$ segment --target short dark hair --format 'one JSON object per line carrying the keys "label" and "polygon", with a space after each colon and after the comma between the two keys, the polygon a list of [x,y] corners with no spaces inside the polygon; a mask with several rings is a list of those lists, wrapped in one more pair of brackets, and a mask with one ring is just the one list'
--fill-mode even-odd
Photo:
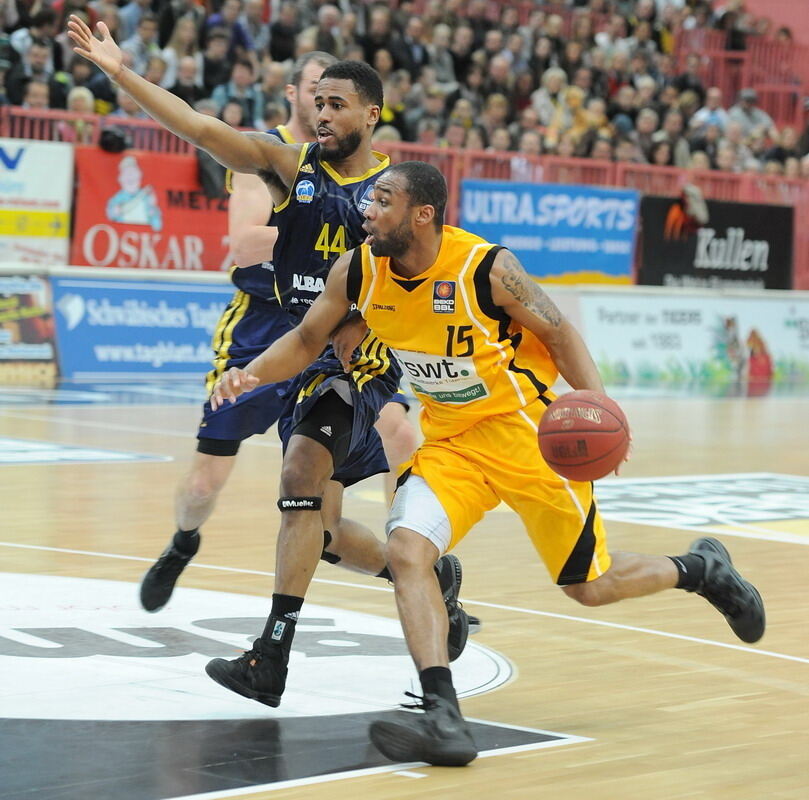
{"label": "short dark hair", "polygon": [[313,51],[305,54],[296,60],[292,68],[290,83],[296,87],[299,87],[301,82],[303,73],[306,67],[313,61],[325,69],[338,62],[338,58],[324,51]]}
{"label": "short dark hair", "polygon": [[407,179],[407,191],[411,205],[432,205],[435,210],[434,224],[439,231],[443,225],[448,196],[447,184],[443,175],[437,168],[425,162],[419,161],[404,161],[396,164],[389,168],[387,175],[401,174]]}
{"label": "short dark hair", "polygon": [[320,80],[328,78],[352,81],[356,91],[362,101],[368,104],[375,105],[381,108],[384,103],[382,82],[377,71],[364,62],[343,60],[335,63],[324,70]]}

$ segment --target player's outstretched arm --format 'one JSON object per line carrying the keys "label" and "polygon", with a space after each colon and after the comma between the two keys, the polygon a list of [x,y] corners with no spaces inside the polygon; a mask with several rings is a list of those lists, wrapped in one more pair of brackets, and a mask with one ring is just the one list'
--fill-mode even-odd
{"label": "player's outstretched arm", "polygon": [[243,134],[233,129],[225,123],[210,116],[193,111],[184,101],[164,89],[147,81],[124,65],[121,50],[112,38],[106,25],[100,21],[96,27],[102,39],[96,38],[89,27],[77,16],[71,15],[68,23],[69,35],[74,44],[74,51],[99,67],[138,103],[150,116],[177,136],[208,152],[220,163],[236,171],[251,173],[266,170],[276,172],[287,186],[293,181],[297,168],[300,146],[276,144],[263,134]]}
{"label": "player's outstretched arm", "polygon": [[228,231],[232,256],[237,267],[245,267],[272,260],[273,250],[278,237],[278,228],[267,224],[271,216],[273,204],[267,185],[257,176],[232,173],[232,188],[228,208]]}
{"label": "player's outstretched arm", "polygon": [[210,401],[214,410],[223,405],[225,400],[234,401],[241,394],[262,385],[282,381],[297,375],[319,357],[327,345],[332,332],[346,316],[351,304],[347,294],[347,281],[348,267],[353,251],[349,251],[338,259],[331,268],[323,291],[307,312],[298,326],[279,339],[247,365],[245,369],[233,368],[224,372],[214,387]]}
{"label": "player's outstretched arm", "polygon": [[597,368],[581,336],[537,283],[532,280],[514,254],[505,249],[498,252],[490,273],[493,300],[514,320],[537,336],[546,346],[560,373],[573,389],[585,389],[602,392],[604,388]]}

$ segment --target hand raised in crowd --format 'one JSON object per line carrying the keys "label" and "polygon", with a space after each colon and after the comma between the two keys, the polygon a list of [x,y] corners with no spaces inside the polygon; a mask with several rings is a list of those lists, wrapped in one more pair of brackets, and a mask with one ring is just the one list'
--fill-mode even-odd
{"label": "hand raised in crowd", "polygon": [[96,29],[102,38],[98,39],[94,36],[92,31],[84,21],[75,15],[71,15],[68,22],[68,35],[75,45],[73,51],[95,64],[110,77],[114,78],[121,69],[123,62],[122,52],[113,39],[107,26],[104,22],[98,22]]}
{"label": "hand raised in crowd", "polygon": [[239,396],[252,390],[257,387],[260,381],[258,377],[238,367],[232,367],[222,374],[216,383],[211,394],[210,403],[212,411],[224,406],[225,400],[235,403]]}

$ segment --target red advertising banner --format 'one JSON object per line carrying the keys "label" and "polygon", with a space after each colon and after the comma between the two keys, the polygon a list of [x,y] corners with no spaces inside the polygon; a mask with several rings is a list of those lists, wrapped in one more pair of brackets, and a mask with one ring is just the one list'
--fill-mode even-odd
{"label": "red advertising banner", "polygon": [[95,147],[76,147],[77,192],[71,263],[81,265],[126,268],[197,270],[226,270],[231,265],[227,233],[227,199],[207,198],[200,187],[197,175],[197,162],[195,156],[134,151],[112,154]]}

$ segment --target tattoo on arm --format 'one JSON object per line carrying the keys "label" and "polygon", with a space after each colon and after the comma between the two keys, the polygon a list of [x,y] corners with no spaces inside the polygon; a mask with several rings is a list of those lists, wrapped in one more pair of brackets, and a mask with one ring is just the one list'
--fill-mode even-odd
{"label": "tattoo on arm", "polygon": [[547,295],[527,274],[517,258],[510,251],[503,251],[502,263],[504,268],[502,283],[505,289],[524,307],[543,319],[554,327],[559,327],[562,321],[562,316],[559,310]]}

